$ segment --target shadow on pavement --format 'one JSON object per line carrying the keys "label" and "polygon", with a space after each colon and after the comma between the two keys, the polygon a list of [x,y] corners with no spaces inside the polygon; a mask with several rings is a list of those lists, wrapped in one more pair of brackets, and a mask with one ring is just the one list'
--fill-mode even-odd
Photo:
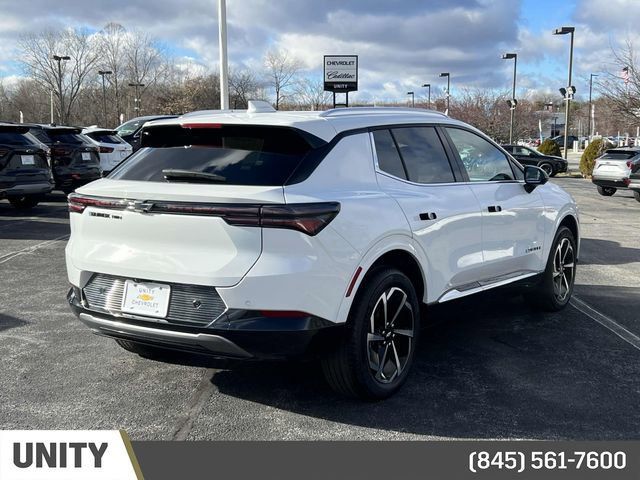
{"label": "shadow on pavement", "polygon": [[0,313],[0,332],[8,330],[12,328],[20,327],[28,324],[29,322],[10,316]]}
{"label": "shadow on pavement", "polygon": [[618,242],[607,240],[588,238],[582,237],[581,242],[580,263],[586,265],[620,265],[637,262],[640,262],[640,248],[623,247]]}
{"label": "shadow on pavement", "polygon": [[602,329],[570,307],[557,314],[544,315],[531,311],[520,299],[495,292],[452,304],[431,309],[429,315],[439,324],[423,332],[414,367],[407,383],[397,395],[383,402],[367,403],[344,399],[333,393],[325,383],[317,365],[304,363],[258,364],[217,372],[211,380],[221,393],[296,413],[347,424],[393,431],[457,438],[610,439],[640,439],[640,420],[637,415],[637,397],[640,368],[636,351]]}

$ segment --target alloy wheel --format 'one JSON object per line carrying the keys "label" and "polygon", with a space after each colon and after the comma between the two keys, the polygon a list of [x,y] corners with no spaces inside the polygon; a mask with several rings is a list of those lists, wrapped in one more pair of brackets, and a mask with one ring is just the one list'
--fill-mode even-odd
{"label": "alloy wheel", "polygon": [[553,168],[550,164],[546,163],[544,163],[540,165],[540,168],[549,176],[551,176],[553,172]]}
{"label": "alloy wheel", "polygon": [[414,330],[414,313],[406,292],[396,286],[384,291],[377,301],[370,316],[369,329],[367,335],[367,350],[370,372],[376,381],[383,384],[389,384],[400,377],[410,359],[413,346]]}
{"label": "alloy wheel", "polygon": [[574,281],[575,271],[575,260],[574,249],[571,242],[568,238],[562,238],[558,245],[554,254],[553,263],[553,276],[554,294],[558,302],[564,302],[569,294]]}

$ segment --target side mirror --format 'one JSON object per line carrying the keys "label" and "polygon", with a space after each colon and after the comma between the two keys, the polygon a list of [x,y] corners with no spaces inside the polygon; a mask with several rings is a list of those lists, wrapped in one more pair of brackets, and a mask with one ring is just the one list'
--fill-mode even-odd
{"label": "side mirror", "polygon": [[547,182],[549,178],[545,172],[541,168],[534,166],[528,165],[524,167],[524,177],[525,185],[524,187],[527,193],[531,193],[538,185],[543,185]]}

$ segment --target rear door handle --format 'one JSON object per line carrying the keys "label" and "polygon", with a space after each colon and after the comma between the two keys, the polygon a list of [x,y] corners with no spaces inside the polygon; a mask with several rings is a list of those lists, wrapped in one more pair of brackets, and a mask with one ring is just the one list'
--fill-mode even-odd
{"label": "rear door handle", "polygon": [[419,220],[427,221],[436,220],[437,218],[437,214],[433,212],[427,212],[423,213],[420,213],[419,218],[421,219]]}
{"label": "rear door handle", "polygon": [[500,206],[489,206],[488,209],[489,212],[492,213],[497,213],[502,211],[502,207]]}

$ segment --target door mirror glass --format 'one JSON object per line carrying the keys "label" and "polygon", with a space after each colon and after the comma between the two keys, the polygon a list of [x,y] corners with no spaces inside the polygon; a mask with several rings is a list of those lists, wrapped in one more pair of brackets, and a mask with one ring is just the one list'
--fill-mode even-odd
{"label": "door mirror glass", "polygon": [[549,177],[547,175],[541,168],[534,166],[526,165],[524,169],[525,190],[530,193],[538,186],[547,183]]}

